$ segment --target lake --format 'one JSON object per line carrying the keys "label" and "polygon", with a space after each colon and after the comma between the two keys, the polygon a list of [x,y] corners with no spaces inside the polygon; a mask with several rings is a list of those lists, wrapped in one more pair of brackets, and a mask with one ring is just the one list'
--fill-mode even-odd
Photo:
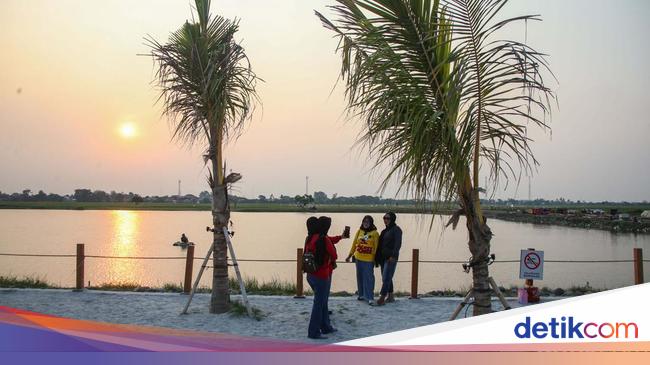
{"label": "lake", "polygon": [[[0,210],[0,253],[45,254],[76,254],[76,243],[84,243],[86,255],[126,256],[185,256],[185,250],[171,245],[184,233],[196,244],[195,257],[204,258],[213,237],[204,228],[212,223],[210,212],[170,211],[77,211],[55,210]],[[493,232],[492,253],[496,254],[497,262],[490,266],[490,273],[500,286],[521,285],[524,281],[518,278],[519,264],[498,261],[519,259],[520,250],[532,247],[544,251],[545,260],[631,260],[634,247],[644,248],[646,258],[650,256],[650,235],[616,234],[604,231],[491,220],[490,225]],[[302,247],[306,233],[305,222],[311,213],[236,213],[232,215],[234,235],[233,244],[238,259],[267,259],[295,260],[297,248]],[[397,223],[405,231],[400,260],[411,260],[412,249],[420,248],[420,260],[440,260],[463,261],[468,259],[467,234],[461,221],[456,231],[442,229],[447,217],[436,217],[432,223],[430,215],[399,214]],[[85,277],[93,286],[108,282],[128,282],[148,286],[160,286],[165,283],[182,283],[185,260],[138,260],[86,258]],[[552,288],[589,284],[594,288],[609,289],[633,284],[633,266],[632,262],[616,263],[549,263],[544,264],[544,279],[535,284]],[[75,258],[0,257],[0,275],[36,276],[58,285],[72,287],[75,281]],[[471,275],[463,272],[460,264],[442,264],[420,263],[419,292],[448,289],[467,289],[471,284]],[[296,262],[239,262],[242,275],[264,281],[275,279],[295,282]],[[354,264],[343,264],[335,270],[332,290],[356,291]],[[340,234],[346,224],[351,226],[353,236],[364,214],[358,213],[329,213],[333,220],[331,235]],[[396,290],[410,291],[411,263],[398,264],[395,280]],[[346,258],[352,240],[343,240],[337,246],[340,259]],[[211,271],[205,271],[201,285],[210,285]],[[381,225],[382,214],[373,214],[377,227]],[[194,271],[195,276],[202,261],[196,259]],[[376,270],[376,283],[379,290],[380,276]],[[650,268],[645,262],[646,274]]]}

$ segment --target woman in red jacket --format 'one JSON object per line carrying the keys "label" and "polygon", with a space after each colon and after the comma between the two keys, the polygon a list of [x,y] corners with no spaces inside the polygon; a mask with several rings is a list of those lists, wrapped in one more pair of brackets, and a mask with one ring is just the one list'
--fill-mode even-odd
{"label": "woman in red jacket", "polygon": [[331,225],[331,218],[327,217],[320,217],[318,220],[318,234],[311,235],[308,239],[305,248],[305,252],[314,252],[316,261],[319,266],[315,272],[307,274],[307,280],[314,293],[314,298],[308,330],[308,337],[314,339],[327,339],[323,334],[331,333],[337,331],[331,324],[328,309],[328,302],[331,283],[331,276],[333,269],[333,265],[338,257],[332,241],[336,239],[337,243],[342,237],[328,237],[327,234]]}

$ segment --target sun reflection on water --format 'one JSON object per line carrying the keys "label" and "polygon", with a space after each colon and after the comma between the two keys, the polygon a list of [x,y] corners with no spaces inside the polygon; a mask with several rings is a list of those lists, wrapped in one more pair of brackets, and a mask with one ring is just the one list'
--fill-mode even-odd
{"label": "sun reflection on water", "polygon": [[[140,213],[135,211],[128,211],[116,210],[111,213],[113,237],[111,245],[111,256],[136,256],[140,251],[138,246]],[[111,259],[109,266],[109,280],[113,282],[129,282],[137,283],[142,280],[138,266],[138,260],[126,259]]]}

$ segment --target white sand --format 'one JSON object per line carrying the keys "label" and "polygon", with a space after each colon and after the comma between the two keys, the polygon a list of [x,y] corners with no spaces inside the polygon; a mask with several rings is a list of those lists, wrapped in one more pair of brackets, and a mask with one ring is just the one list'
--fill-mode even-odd
{"label": "white sand", "polygon": [[[171,293],[140,293],[95,291],[73,292],[69,290],[39,289],[0,289],[0,305],[64,317],[123,324],[131,324],[228,333],[246,336],[257,336],[305,342],[311,341],[306,336],[313,297],[298,300],[288,296],[248,296],[252,305],[264,312],[265,317],[261,321],[229,314],[214,315],[208,312],[209,294],[196,294],[187,315],[179,315],[187,300],[188,296]],[[372,307],[351,297],[332,297],[329,302],[332,324],[340,331],[330,335],[326,342],[338,342],[447,321],[461,298],[425,298],[414,300],[403,298],[381,307]],[[501,304],[494,300],[493,305],[494,310],[502,310]],[[512,306],[518,306],[515,299],[508,298]],[[232,300],[240,299],[240,295],[233,295]],[[464,317],[464,309],[459,316]]]}

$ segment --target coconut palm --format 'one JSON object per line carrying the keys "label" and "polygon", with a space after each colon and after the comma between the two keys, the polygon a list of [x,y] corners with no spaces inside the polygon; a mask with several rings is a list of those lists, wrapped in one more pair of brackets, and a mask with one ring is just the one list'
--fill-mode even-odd
{"label": "coconut palm", "polygon": [[545,56],[524,43],[496,38],[502,28],[513,23],[540,19],[535,16],[523,16],[496,21],[507,0],[337,0],[338,4],[330,7],[336,18],[332,20],[316,12],[325,27],[333,32],[340,40],[338,50],[342,58],[341,78],[345,81],[348,113],[364,122],[365,132],[360,140],[376,159],[377,166],[389,166],[382,188],[395,177],[399,182],[400,190],[413,195],[422,202],[429,198],[439,202],[458,201],[459,209],[447,223],[455,228],[461,215],[466,218],[474,294],[474,315],[491,312],[488,260],[493,234],[484,217],[479,198],[479,172],[487,176],[495,190],[500,181],[518,180],[522,173],[532,173],[537,163],[530,148],[527,127],[532,126],[548,129],[547,118],[554,93],[544,85],[543,72],[551,75]]}
{"label": "coconut palm", "polygon": [[167,43],[163,44],[148,36],[147,41],[152,50],[151,55],[158,66],[156,78],[161,91],[160,99],[164,102],[164,112],[170,119],[173,129],[173,139],[191,145],[198,144],[205,148],[204,162],[210,162],[208,169],[208,182],[212,193],[213,241],[214,246],[212,294],[209,312],[221,313],[229,310],[230,304],[228,280],[227,247],[223,230],[231,219],[228,198],[228,186],[241,178],[240,174],[225,174],[223,147],[226,142],[239,134],[245,122],[250,119],[257,97],[255,91],[257,77],[253,72],[244,50],[234,39],[239,23],[219,16],[210,16],[210,0],[195,0],[198,21],[187,22],[176,31],[171,34]]}

